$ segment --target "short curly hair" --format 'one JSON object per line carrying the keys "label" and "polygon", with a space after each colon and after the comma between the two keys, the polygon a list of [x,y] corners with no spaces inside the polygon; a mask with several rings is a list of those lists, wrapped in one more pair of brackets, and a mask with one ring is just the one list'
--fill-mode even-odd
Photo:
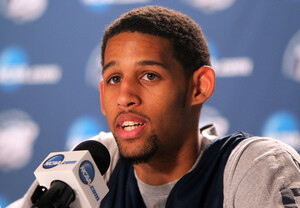
{"label": "short curly hair", "polygon": [[101,54],[102,62],[101,60],[102,67],[103,65],[105,51],[108,39],[122,32],[138,32],[163,37],[169,39],[173,45],[175,57],[182,65],[188,78],[196,70],[202,66],[206,65],[211,66],[209,48],[201,28],[198,24],[186,15],[174,10],[159,6],[147,6],[134,9],[122,15],[106,28],[104,34],[102,41]]}

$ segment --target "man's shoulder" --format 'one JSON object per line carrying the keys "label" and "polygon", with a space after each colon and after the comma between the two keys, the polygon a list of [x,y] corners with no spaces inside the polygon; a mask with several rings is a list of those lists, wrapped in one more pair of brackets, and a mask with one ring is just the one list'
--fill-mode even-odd
{"label": "man's shoulder", "polygon": [[233,162],[238,162],[242,159],[240,158],[243,157],[248,160],[248,164],[250,160],[254,162],[263,158],[264,157],[272,156],[280,154],[285,154],[294,158],[295,160],[300,161],[300,157],[299,155],[293,148],[282,142],[273,138],[266,137],[262,137],[252,136],[240,142],[232,152],[231,156],[230,156],[229,160],[233,160]]}
{"label": "man's shoulder", "polygon": [[290,189],[295,187],[299,187],[300,172],[299,170],[300,156],[293,148],[273,138],[261,137],[250,137],[240,142],[232,152],[227,162],[224,174],[224,207],[230,207],[234,204],[244,207],[249,207],[249,204],[255,205],[260,203],[261,206],[266,207],[282,207],[283,203],[281,190]]}
{"label": "man's shoulder", "polygon": [[259,163],[264,163],[269,166],[273,164],[278,162],[276,159],[279,155],[292,160],[296,163],[300,163],[300,157],[298,153],[293,148],[282,142],[273,138],[252,136],[240,142],[234,149],[231,153],[227,163],[225,171],[229,172],[231,174],[237,174],[242,175],[242,173],[236,173],[242,171],[244,175],[249,169],[255,166]]}

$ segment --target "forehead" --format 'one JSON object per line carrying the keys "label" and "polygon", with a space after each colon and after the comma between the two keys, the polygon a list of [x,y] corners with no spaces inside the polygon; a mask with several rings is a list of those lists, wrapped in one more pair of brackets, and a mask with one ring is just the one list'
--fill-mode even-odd
{"label": "forehead", "polygon": [[173,48],[169,39],[153,35],[136,32],[123,32],[108,39],[105,51],[104,58],[104,64],[114,59],[125,57],[129,58],[133,56],[142,58],[167,59],[173,57]]}

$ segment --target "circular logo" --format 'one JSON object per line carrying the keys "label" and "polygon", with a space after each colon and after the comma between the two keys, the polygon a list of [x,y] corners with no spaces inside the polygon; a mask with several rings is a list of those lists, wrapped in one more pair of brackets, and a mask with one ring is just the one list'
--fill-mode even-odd
{"label": "circular logo", "polygon": [[296,81],[300,82],[300,29],[290,40],[288,44],[284,53],[283,60],[283,74],[289,78]]}
{"label": "circular logo", "polygon": [[56,155],[51,157],[44,162],[43,167],[43,168],[47,169],[52,168],[58,165],[63,161],[64,157],[64,155],[60,154],[58,155]]}
{"label": "circular logo", "polygon": [[88,185],[91,184],[94,178],[95,174],[94,168],[91,162],[87,160],[86,160],[82,162],[79,168],[79,174],[80,178],[83,183]]}
{"label": "circular logo", "polygon": [[108,0],[81,0],[81,1],[86,7],[92,11],[100,11],[100,12],[104,10],[106,10],[110,7],[113,2],[114,1]]}
{"label": "circular logo", "polygon": [[98,90],[99,88],[99,84],[102,79],[102,70],[101,61],[100,56],[101,58],[100,51],[100,45],[97,45],[93,50],[91,53],[89,58],[87,62],[85,76],[85,80],[88,85]]}
{"label": "circular logo", "polygon": [[8,18],[18,23],[23,23],[36,20],[37,19],[41,17],[45,12],[48,5],[48,0],[0,0],[0,7],[4,15]]}
{"label": "circular logo", "polygon": [[11,46],[6,48],[1,52],[0,57],[0,85],[3,89],[7,91],[11,91],[17,89],[23,84],[25,79],[26,79],[26,75],[29,68],[27,55],[24,50],[23,50],[19,47],[15,46]]}
{"label": "circular logo", "polygon": [[91,138],[98,134],[99,134],[100,131],[109,131],[109,129],[108,125],[104,116],[99,118],[97,118],[89,116],[82,116],[73,121],[67,133],[66,146],[66,150],[70,150],[83,141],[84,141]]}
{"label": "circular logo", "polygon": [[0,195],[0,208],[3,207],[7,207],[9,204],[7,197],[1,194]]}
{"label": "circular logo", "polygon": [[215,65],[217,65],[219,58],[219,52],[217,47],[213,41],[209,39],[207,39],[208,44],[209,48],[209,50],[211,57],[212,66],[215,67]]}
{"label": "circular logo", "polygon": [[[6,171],[17,170],[22,168],[27,165],[30,161],[33,154],[34,150],[33,146],[38,137],[40,130],[38,123],[35,122],[28,113],[25,112],[18,109],[11,109],[0,112],[0,170]],[[11,157],[7,157],[8,154]]]}
{"label": "circular logo", "polygon": [[262,130],[262,134],[263,136],[270,137],[278,139],[294,148],[298,151],[300,150],[300,135],[299,122],[295,115],[290,112],[288,112],[283,110],[274,113],[271,115],[269,117],[266,121],[264,125]]}
{"label": "circular logo", "polygon": [[205,12],[210,13],[218,11],[227,9],[233,5],[235,1],[236,0],[182,0],[184,1],[188,4],[192,6],[200,9]]}

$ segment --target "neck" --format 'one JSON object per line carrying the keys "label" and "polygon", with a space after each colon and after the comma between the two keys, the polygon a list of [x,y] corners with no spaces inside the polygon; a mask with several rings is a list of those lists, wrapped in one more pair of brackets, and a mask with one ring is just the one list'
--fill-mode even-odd
{"label": "neck", "polygon": [[134,166],[136,173],[137,177],[142,181],[147,184],[156,186],[165,184],[176,180],[180,178],[186,174],[193,166],[198,157],[200,150],[200,144],[201,144],[199,132],[197,130],[197,134],[193,135],[190,139],[185,139],[183,143],[181,144],[179,149],[172,152],[166,150],[164,154],[158,154],[153,157],[150,161],[146,163],[136,164]]}

